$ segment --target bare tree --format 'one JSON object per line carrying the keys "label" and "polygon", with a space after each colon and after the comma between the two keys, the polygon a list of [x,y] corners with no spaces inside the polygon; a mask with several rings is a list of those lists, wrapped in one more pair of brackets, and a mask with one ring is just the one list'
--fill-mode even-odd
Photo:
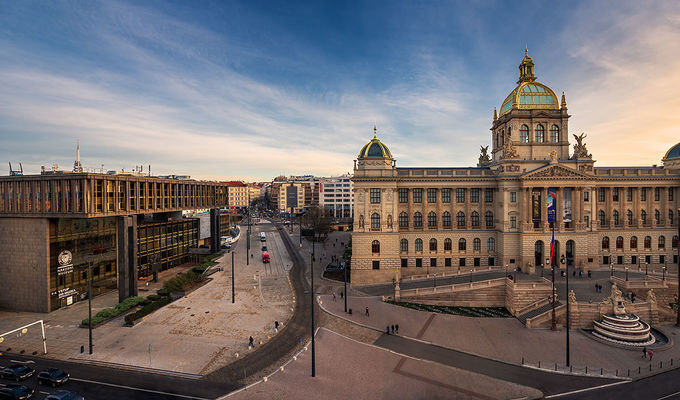
{"label": "bare tree", "polygon": [[331,225],[332,221],[329,211],[326,210],[320,207],[316,207],[307,210],[301,217],[301,223],[302,229],[311,230],[314,236],[314,240],[316,241],[322,238],[326,238],[328,234],[332,229]]}

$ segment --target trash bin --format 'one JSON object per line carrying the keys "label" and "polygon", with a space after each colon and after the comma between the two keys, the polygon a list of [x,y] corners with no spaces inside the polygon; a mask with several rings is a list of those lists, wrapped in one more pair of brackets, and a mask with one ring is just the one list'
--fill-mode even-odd
{"label": "trash bin", "polygon": [[348,314],[352,315],[350,314],[352,314],[352,310],[350,307],[348,310]]}

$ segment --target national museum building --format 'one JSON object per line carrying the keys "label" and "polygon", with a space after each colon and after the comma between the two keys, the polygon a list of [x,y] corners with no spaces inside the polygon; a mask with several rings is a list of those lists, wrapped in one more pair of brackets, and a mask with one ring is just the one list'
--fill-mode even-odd
{"label": "national museum building", "polygon": [[[601,267],[649,264],[657,267],[677,262],[680,167],[680,144],[676,144],[663,156],[663,166],[625,167],[599,167],[586,147],[585,135],[571,135],[568,129],[569,116],[564,92],[560,100],[549,87],[536,81],[533,60],[526,54],[519,67],[520,75],[517,84],[494,114],[491,129],[491,153],[484,146],[477,167],[398,167],[388,147],[375,137],[360,150],[354,169],[355,209],[351,282],[358,285],[392,281],[402,276],[444,272],[458,268],[478,266],[506,266],[531,272],[549,256],[553,224],[555,231],[555,262],[564,256],[568,264],[585,269]],[[549,194],[556,196],[555,222],[548,221],[547,198]],[[576,140],[571,150],[570,136]]]}
{"label": "national museum building", "polygon": [[23,311],[48,312],[84,299],[86,295],[91,262],[93,294],[117,290],[120,300],[137,294],[138,279],[189,261],[192,257],[189,250],[199,246],[199,218],[182,218],[182,210],[210,209],[210,232],[212,251],[219,251],[220,236],[229,230],[229,216],[218,211],[228,204],[228,183],[144,176],[59,171],[54,173],[0,177],[0,309]]}

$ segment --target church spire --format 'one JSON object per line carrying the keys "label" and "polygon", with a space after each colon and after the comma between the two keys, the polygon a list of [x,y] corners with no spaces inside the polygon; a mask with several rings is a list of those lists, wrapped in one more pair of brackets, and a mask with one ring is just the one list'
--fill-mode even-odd
{"label": "church spire", "polygon": [[73,172],[79,173],[83,172],[82,164],[81,163],[80,158],[79,139],[77,139],[77,153],[76,160],[74,163]]}

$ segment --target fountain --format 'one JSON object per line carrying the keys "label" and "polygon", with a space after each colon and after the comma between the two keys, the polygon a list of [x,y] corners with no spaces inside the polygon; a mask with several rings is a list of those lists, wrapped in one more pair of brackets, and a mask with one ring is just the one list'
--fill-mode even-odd
{"label": "fountain", "polygon": [[593,321],[594,325],[593,335],[599,338],[616,344],[628,346],[649,346],[654,344],[657,340],[656,336],[652,332],[649,324],[640,320],[638,316],[627,312],[625,308],[625,301],[620,290],[613,283],[610,296],[602,301],[603,305],[613,306],[613,314],[602,314],[602,321]]}

